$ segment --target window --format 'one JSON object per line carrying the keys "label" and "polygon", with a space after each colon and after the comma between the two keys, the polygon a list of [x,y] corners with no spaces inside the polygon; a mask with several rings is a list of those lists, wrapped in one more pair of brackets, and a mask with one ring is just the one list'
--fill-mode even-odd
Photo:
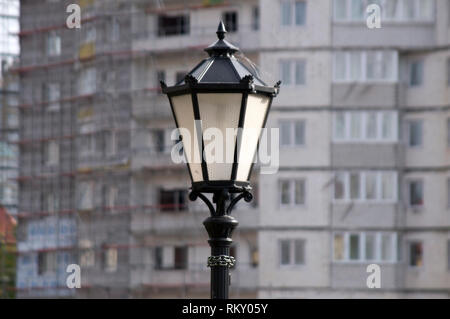
{"label": "window", "polygon": [[291,239],[287,240],[280,240],[280,266],[286,266],[305,265],[305,240],[301,239]]}
{"label": "window", "polygon": [[169,247],[171,246],[159,246],[154,248],[154,267],[156,270],[173,269],[180,270],[188,268],[188,246]]}
{"label": "window", "polygon": [[60,106],[60,101],[61,95],[60,84],[58,83],[50,83],[48,84],[44,84],[44,102],[48,102],[47,109],[50,111],[59,110]]}
{"label": "window", "polygon": [[415,61],[410,63],[409,78],[409,85],[413,87],[422,85],[423,81],[423,61]]}
{"label": "window", "polygon": [[155,152],[160,153],[162,153],[166,151],[165,138],[165,131],[163,130],[155,130],[153,133],[154,142],[155,148]]}
{"label": "window", "polygon": [[397,81],[397,75],[398,55],[396,51],[378,50],[380,51],[341,51],[335,52],[333,64],[334,68],[333,76],[334,82],[388,82],[393,82]]}
{"label": "window", "polygon": [[413,267],[421,267],[423,264],[423,246],[422,242],[410,242],[409,245],[409,265]]}
{"label": "window", "polygon": [[447,146],[450,147],[450,118],[447,118]]}
{"label": "window", "polygon": [[81,95],[86,95],[94,93],[96,90],[96,69],[92,67],[90,68],[84,69],[82,70],[78,79],[78,93]]}
{"label": "window", "polygon": [[158,270],[163,269],[163,247],[155,247],[154,252],[154,268]]}
{"label": "window", "polygon": [[59,56],[61,53],[61,37],[55,33],[54,32],[50,32],[47,37],[47,43],[46,50],[47,56]]}
{"label": "window", "polygon": [[113,208],[117,206],[118,193],[118,189],[117,186],[103,185],[102,193],[103,201],[103,206],[107,208]]}
{"label": "window", "polygon": [[80,266],[86,268],[95,266],[95,251],[92,249],[86,249],[82,251],[80,255]]}
{"label": "window", "polygon": [[334,233],[333,252],[333,260],[343,262],[395,262],[398,258],[398,244],[397,234],[390,232],[359,232],[357,233],[351,232]]}
{"label": "window", "polygon": [[54,273],[56,270],[56,253],[54,252],[41,252],[39,253],[38,254],[38,274],[41,275],[49,273]]}
{"label": "window", "polygon": [[187,209],[186,196],[186,190],[160,190],[159,198],[160,206],[161,211],[166,212],[184,211]]}
{"label": "window", "polygon": [[301,146],[305,145],[305,120],[281,120],[279,123],[280,128],[281,140],[281,146]]}
{"label": "window", "polygon": [[336,172],[334,182],[334,201],[351,201],[368,202],[373,201],[391,203],[397,201],[397,173],[389,171],[369,171],[365,172]]}
{"label": "window", "polygon": [[104,132],[104,139],[105,137],[104,145],[105,149],[104,150],[104,154],[107,156],[112,156],[117,154],[117,135],[115,131]]}
{"label": "window", "polygon": [[410,120],[408,123],[408,134],[409,138],[408,145],[411,147],[418,147],[422,146],[423,140],[423,121],[421,120]]}
{"label": "window", "polygon": [[350,234],[349,237],[349,259],[352,260],[359,260],[360,258],[360,238],[359,234]]}
{"label": "window", "polygon": [[447,181],[447,207],[450,208],[450,178],[448,178]]}
{"label": "window", "polygon": [[259,30],[260,20],[260,13],[259,8],[260,7],[256,6],[252,8],[252,30],[257,31]]}
{"label": "window", "polygon": [[372,142],[377,143],[393,143],[397,141],[398,137],[398,128],[397,112],[367,112],[353,111],[351,112],[335,112],[333,119],[333,138],[334,142],[361,142],[368,143]]}
{"label": "window", "polygon": [[335,234],[334,239],[334,260],[340,261],[345,259],[345,248],[344,235],[342,234]]}
{"label": "window", "polygon": [[410,206],[414,207],[423,206],[424,202],[423,185],[423,181],[419,180],[408,181],[409,204]]}
{"label": "window", "polygon": [[229,32],[237,32],[238,30],[238,13],[236,12],[224,12],[223,15],[223,19],[225,27],[228,33]]}
{"label": "window", "polygon": [[83,43],[95,43],[96,39],[96,28],[92,26],[85,28],[84,32],[82,32],[83,37],[82,42]]}
{"label": "window", "polygon": [[365,9],[370,3],[378,3],[381,7],[381,17],[382,21],[408,22],[409,21],[432,21],[433,19],[434,0],[380,0],[376,1],[360,0],[334,0],[334,21],[362,21],[366,19],[367,15]]}
{"label": "window", "polygon": [[120,38],[120,24],[117,20],[116,18],[113,18],[111,22],[111,26],[109,35],[110,39],[110,42],[118,42]]}
{"label": "window", "polygon": [[190,24],[188,15],[171,16],[165,15],[159,15],[158,18],[158,37],[178,35],[184,35],[189,34]]}
{"label": "window", "polygon": [[107,272],[114,272],[117,270],[118,258],[118,250],[115,248],[107,248],[104,252],[104,270]]}
{"label": "window", "polygon": [[304,178],[299,180],[284,180],[280,181],[280,201],[281,205],[286,206],[297,206],[305,204],[306,190],[305,182]]}
{"label": "window", "polygon": [[306,1],[289,1],[281,1],[281,26],[289,26],[293,25],[300,26],[304,26],[306,23]]}
{"label": "window", "polygon": [[281,60],[280,63],[280,77],[283,84],[287,86],[298,86],[306,84],[306,60]]}
{"label": "window", "polygon": [[[95,128],[93,122],[86,122],[84,123],[80,123],[79,128],[79,132],[80,134],[77,140],[77,145],[80,157],[80,158],[89,157],[94,155],[96,151],[96,145],[97,143],[96,136],[93,132]],[[93,116],[91,112],[89,117]],[[90,111],[85,112],[89,113]]]}
{"label": "window", "polygon": [[174,250],[174,268],[177,269],[187,269],[188,257],[188,248],[185,246],[181,247],[175,247]]}
{"label": "window", "polygon": [[48,194],[44,194],[44,203],[43,211],[51,213],[54,213],[58,211],[59,209],[59,202],[57,194],[51,193],[46,193]]}
{"label": "window", "polygon": [[[376,235],[375,233],[369,233],[365,234],[365,259],[368,261],[373,261],[377,259],[376,252],[377,248]],[[386,238],[386,235],[382,235],[385,236]]]}
{"label": "window", "polygon": [[[448,58],[447,61],[447,86],[450,86],[450,58]],[[449,21],[450,23],[450,19],[449,17]],[[449,7],[450,9],[450,6]]]}
{"label": "window", "polygon": [[86,210],[94,208],[93,207],[93,201],[94,183],[92,182],[80,182],[78,185],[78,208],[82,210]]}
{"label": "window", "polygon": [[54,141],[49,141],[45,146],[45,164],[48,166],[53,166],[58,165],[59,161],[59,146],[58,142]]}
{"label": "window", "polygon": [[447,269],[450,270],[450,239],[448,240],[447,241]]}

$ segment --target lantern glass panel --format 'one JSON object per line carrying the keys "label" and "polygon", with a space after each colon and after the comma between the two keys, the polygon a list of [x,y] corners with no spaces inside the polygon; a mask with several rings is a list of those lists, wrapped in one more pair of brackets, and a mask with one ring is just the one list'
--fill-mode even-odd
{"label": "lantern glass panel", "polygon": [[203,181],[203,178],[201,164],[201,144],[199,146],[199,141],[201,142],[200,135],[196,131],[196,127],[194,114],[192,100],[192,95],[188,94],[171,97],[171,101],[180,133],[182,137],[184,154],[185,154],[189,169],[190,170],[193,182]]}
{"label": "lantern glass panel", "polygon": [[245,116],[240,147],[239,146],[238,166],[236,178],[237,181],[248,181],[249,176],[261,132],[269,106],[271,97],[259,94],[249,94],[248,96]]}
{"label": "lantern glass panel", "polygon": [[[227,130],[234,133],[239,124],[239,119],[242,101],[242,93],[203,93],[197,95],[202,126],[203,136],[205,146],[204,154],[207,165],[208,176],[210,181],[215,181],[231,180],[236,142],[235,138],[227,138]],[[222,135],[216,137],[216,132]],[[215,127],[215,130],[207,130]]]}

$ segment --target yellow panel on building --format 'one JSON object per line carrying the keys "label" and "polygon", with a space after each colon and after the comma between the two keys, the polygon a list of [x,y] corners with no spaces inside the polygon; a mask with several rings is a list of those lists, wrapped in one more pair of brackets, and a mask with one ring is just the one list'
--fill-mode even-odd
{"label": "yellow panel on building", "polygon": [[79,50],[79,59],[87,59],[93,57],[95,54],[95,43],[86,43],[81,46]]}

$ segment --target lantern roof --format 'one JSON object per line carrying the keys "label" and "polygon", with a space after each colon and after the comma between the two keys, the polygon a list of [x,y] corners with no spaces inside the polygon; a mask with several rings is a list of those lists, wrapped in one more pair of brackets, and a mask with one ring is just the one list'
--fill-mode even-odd
{"label": "lantern roof", "polygon": [[267,86],[265,82],[257,75],[255,71],[251,70],[234,56],[235,52],[239,52],[239,48],[225,40],[226,29],[222,21],[219,24],[217,32],[218,40],[203,50],[209,54],[209,58],[203,60],[180,81],[176,85],[168,88],[165,83],[161,82],[164,93],[174,93],[189,87],[194,88],[206,89],[210,85],[221,85],[224,90],[227,86],[235,89],[244,88],[263,93],[277,95],[279,88],[280,81],[274,86]]}

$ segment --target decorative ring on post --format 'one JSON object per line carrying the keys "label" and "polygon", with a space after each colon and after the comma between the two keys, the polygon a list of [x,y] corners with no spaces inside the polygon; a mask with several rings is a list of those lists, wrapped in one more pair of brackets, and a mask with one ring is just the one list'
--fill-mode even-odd
{"label": "decorative ring on post", "polygon": [[219,266],[231,268],[232,267],[235,265],[235,258],[231,256],[221,255],[217,256],[212,256],[208,257],[207,266],[210,267],[214,267]]}

